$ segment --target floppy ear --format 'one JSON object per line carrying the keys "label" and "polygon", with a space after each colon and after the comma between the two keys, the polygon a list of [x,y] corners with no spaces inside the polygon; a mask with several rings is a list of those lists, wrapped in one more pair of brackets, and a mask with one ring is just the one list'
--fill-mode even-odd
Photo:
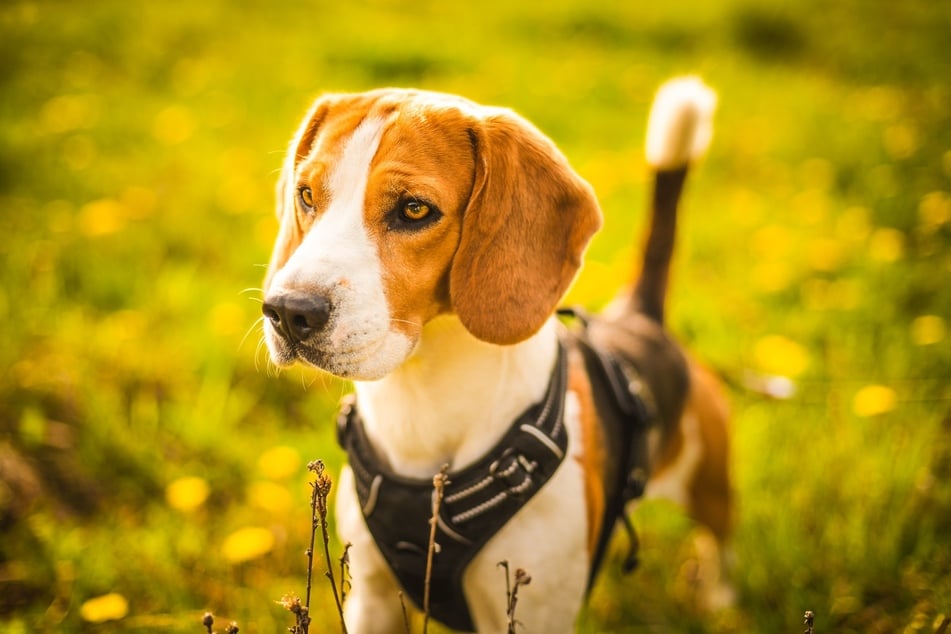
{"label": "floppy ear", "polygon": [[476,151],[476,181],[463,221],[462,235],[450,272],[450,291],[452,306],[466,328],[479,339],[496,344],[511,344],[524,340],[539,330],[559,302],[579,269],[584,251],[591,237],[601,225],[601,212],[591,187],[576,174],[554,144],[526,121],[509,111],[495,111],[474,126],[473,134]]}
{"label": "floppy ear", "polygon": [[269,288],[270,282],[274,275],[288,260],[301,241],[303,232],[299,224],[296,212],[296,168],[300,161],[308,155],[312,147],[320,125],[326,115],[328,107],[327,98],[321,98],[314,103],[290,143],[276,187],[276,213],[280,226],[266,275],[264,286],[265,291]]}

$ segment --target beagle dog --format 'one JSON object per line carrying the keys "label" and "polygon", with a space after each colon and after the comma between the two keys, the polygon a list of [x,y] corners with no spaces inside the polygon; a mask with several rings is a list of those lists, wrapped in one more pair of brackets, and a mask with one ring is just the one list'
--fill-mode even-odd
{"label": "beagle dog", "polygon": [[[429,535],[433,477],[447,464],[449,483],[477,472],[465,490],[445,495],[444,509],[503,480],[502,488],[466,510],[438,516],[434,560],[453,559],[453,545],[476,544],[431,589],[444,606],[432,616],[453,628],[482,632],[506,632],[509,617],[501,560],[530,573],[531,583],[519,589],[517,618],[526,632],[571,632],[616,521],[624,518],[624,505],[644,491],[623,495],[635,471],[649,495],[665,495],[683,504],[725,555],[731,521],[726,404],[715,376],[687,357],[664,329],[663,312],[678,200],[689,165],[706,149],[715,95],[696,78],[678,78],[662,86],[654,102],[647,135],[647,158],[654,177],[651,224],[638,281],[601,315],[585,318],[581,329],[556,318],[555,310],[580,267],[586,246],[603,221],[595,194],[548,138],[514,112],[432,92],[396,89],[322,96],[312,106],[291,142],[276,191],[280,227],[264,284],[264,336],[273,362],[279,367],[302,361],[354,382],[362,462],[344,468],[337,487],[336,527],[343,542],[349,542],[352,586],[344,611],[350,632],[403,632],[401,592],[417,597],[397,559],[420,545],[399,534],[413,526]],[[605,380],[613,374],[626,382],[647,416],[631,423],[613,411]],[[512,511],[487,532],[471,529],[466,520],[512,501]],[[501,447],[512,435],[514,420],[525,450]],[[712,579],[713,594],[730,592],[725,579]],[[426,516],[414,517],[408,509],[422,498]],[[400,488],[425,484],[425,491],[404,495]],[[454,599],[439,594],[454,583],[460,589]],[[590,361],[592,349],[615,370]],[[549,428],[533,427],[543,416],[552,422]]]}

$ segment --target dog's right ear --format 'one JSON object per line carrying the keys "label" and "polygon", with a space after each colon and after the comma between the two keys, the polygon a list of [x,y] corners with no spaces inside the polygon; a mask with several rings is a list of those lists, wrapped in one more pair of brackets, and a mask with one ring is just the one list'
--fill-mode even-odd
{"label": "dog's right ear", "polygon": [[524,340],[539,330],[550,316],[579,269],[587,243],[601,225],[601,212],[592,188],[570,166],[567,160],[549,139],[528,122],[510,111],[492,109],[473,128],[471,133],[476,156],[476,177],[473,194],[464,215],[462,235],[450,272],[450,292],[453,308],[468,331],[481,340],[500,345],[509,345]]}
{"label": "dog's right ear", "polygon": [[330,97],[321,97],[313,104],[290,143],[276,187],[276,213],[280,226],[264,282],[264,290],[267,290],[274,275],[288,260],[303,238],[303,232],[299,222],[296,206],[296,170],[298,165],[311,151],[320,126],[327,114],[329,107]]}

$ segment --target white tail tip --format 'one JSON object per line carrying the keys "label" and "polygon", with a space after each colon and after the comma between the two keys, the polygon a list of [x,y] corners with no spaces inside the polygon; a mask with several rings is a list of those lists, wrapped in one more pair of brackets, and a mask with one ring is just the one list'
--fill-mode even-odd
{"label": "white tail tip", "polygon": [[687,76],[672,79],[663,84],[656,94],[649,117],[645,148],[647,163],[657,170],[669,170],[684,167],[701,156],[708,148],[712,135],[712,119],[717,100],[716,94],[697,77]]}

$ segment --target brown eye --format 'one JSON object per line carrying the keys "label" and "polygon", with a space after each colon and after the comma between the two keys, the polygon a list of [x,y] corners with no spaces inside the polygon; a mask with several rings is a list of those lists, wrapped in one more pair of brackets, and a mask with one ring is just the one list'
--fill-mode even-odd
{"label": "brown eye", "polygon": [[306,211],[314,211],[314,200],[311,188],[307,186],[303,186],[299,188],[298,193],[301,204]]}
{"label": "brown eye", "polygon": [[408,201],[402,206],[401,214],[406,220],[413,221],[419,221],[425,219],[431,213],[431,209],[428,204],[418,201]]}
{"label": "brown eye", "polygon": [[431,203],[415,198],[406,197],[398,201],[387,215],[388,228],[395,231],[410,232],[422,231],[439,221],[443,215],[439,209]]}

